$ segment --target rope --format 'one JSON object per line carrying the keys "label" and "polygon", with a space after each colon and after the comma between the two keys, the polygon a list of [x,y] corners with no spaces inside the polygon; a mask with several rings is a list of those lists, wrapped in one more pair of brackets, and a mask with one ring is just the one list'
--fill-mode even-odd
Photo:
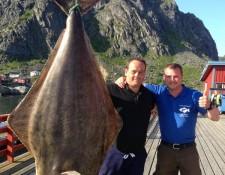
{"label": "rope", "polygon": [[77,3],[69,9],[69,14],[71,14],[75,9],[79,9],[77,10],[81,13],[79,4]]}

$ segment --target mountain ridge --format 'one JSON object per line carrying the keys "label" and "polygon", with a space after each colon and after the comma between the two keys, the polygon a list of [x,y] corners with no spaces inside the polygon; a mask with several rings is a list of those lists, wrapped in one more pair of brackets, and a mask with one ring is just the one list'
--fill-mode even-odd
{"label": "mountain ridge", "polygon": [[[180,12],[174,0],[154,0],[150,1],[144,0],[106,0],[100,2],[89,12],[83,17],[86,31],[91,41],[93,47],[96,53],[104,53],[106,57],[111,58],[115,57],[138,56],[142,57],[148,55],[154,57],[158,57],[164,55],[168,55],[172,56],[181,52],[191,52],[203,59],[218,61],[218,54],[215,43],[209,32],[205,27],[202,21],[195,17],[193,14]],[[49,56],[61,32],[65,28],[66,16],[51,0],[41,0],[37,1],[33,0],[4,0],[0,2],[0,13],[1,17],[0,22],[1,29],[0,30],[0,62],[4,63],[8,61],[38,58],[43,59]]]}

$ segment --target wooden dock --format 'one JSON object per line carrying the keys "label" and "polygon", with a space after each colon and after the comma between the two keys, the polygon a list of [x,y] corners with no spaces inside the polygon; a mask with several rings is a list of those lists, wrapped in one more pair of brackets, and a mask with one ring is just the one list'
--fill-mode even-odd
{"label": "wooden dock", "polygon": [[[225,175],[225,119],[225,115],[221,115],[221,118],[219,122],[215,122],[211,121],[207,118],[201,117],[198,118],[196,133],[197,138],[196,139],[197,147],[200,157],[200,163],[202,171],[202,175]],[[147,134],[146,145],[146,149],[148,153],[148,156],[146,161],[144,175],[152,175],[155,169],[156,163],[157,147],[160,142],[160,134],[158,122],[158,117],[152,117],[149,125],[149,129]],[[35,169],[34,160],[30,153],[25,151],[26,152],[16,157],[14,163],[9,163],[5,161],[0,161],[0,175],[35,175]]]}
{"label": "wooden dock", "polygon": [[[214,122],[204,117],[199,117],[197,122],[196,133],[196,143],[200,158],[200,164],[202,172],[202,175],[225,175],[225,119],[225,115],[221,115],[220,121]],[[151,125],[147,135],[146,149],[148,152],[148,156],[146,161],[144,175],[151,175],[154,173],[156,164],[157,147],[160,142],[160,133],[158,123],[156,118],[153,122],[152,128]]]}

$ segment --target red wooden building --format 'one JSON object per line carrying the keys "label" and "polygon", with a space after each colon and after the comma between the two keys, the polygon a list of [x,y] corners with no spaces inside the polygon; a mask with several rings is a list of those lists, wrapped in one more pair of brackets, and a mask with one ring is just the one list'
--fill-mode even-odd
{"label": "red wooden building", "polygon": [[31,83],[30,79],[26,77],[16,77],[14,78],[13,78],[12,82],[17,83],[23,84],[27,83]]}
{"label": "red wooden building", "polygon": [[204,82],[205,84],[206,89],[207,87],[207,92],[208,96],[211,96],[213,90],[217,90],[221,93],[219,94],[225,94],[225,61],[209,61],[206,66],[202,73],[200,80]]}
{"label": "red wooden building", "polygon": [[204,82],[206,84],[204,85],[207,90],[206,93],[208,96],[210,98],[214,90],[216,90],[221,94],[222,100],[222,106],[219,106],[219,109],[220,113],[225,112],[225,61],[209,61],[202,73],[200,80]]}

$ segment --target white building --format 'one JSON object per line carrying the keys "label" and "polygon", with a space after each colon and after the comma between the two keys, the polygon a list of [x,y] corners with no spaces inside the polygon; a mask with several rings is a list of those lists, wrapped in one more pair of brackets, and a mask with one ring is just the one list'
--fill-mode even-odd
{"label": "white building", "polygon": [[8,75],[9,78],[14,78],[22,76],[22,73],[20,72],[10,72]]}
{"label": "white building", "polygon": [[31,71],[30,74],[31,77],[39,76],[40,75],[40,71],[38,71],[34,70],[36,71]]}

